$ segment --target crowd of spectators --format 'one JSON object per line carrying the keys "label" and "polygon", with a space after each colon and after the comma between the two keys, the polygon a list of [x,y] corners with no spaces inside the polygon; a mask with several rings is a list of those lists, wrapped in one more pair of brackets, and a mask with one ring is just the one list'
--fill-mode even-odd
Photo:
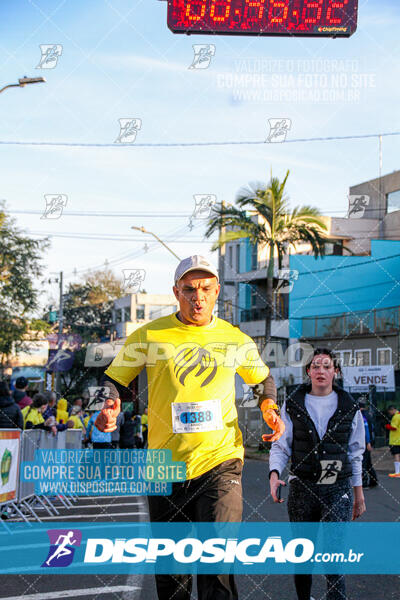
{"label": "crowd of spectators", "polygon": [[130,411],[121,412],[117,420],[117,430],[112,433],[104,433],[99,431],[94,424],[99,411],[92,412],[86,408],[86,402],[81,398],[76,398],[70,402],[65,398],[57,398],[57,394],[52,391],[42,392],[28,391],[29,381],[24,377],[18,377],[15,382],[14,390],[10,391],[7,381],[0,381],[0,429],[10,429],[17,428],[22,430],[41,429],[49,432],[55,436],[59,432],[69,429],[81,430],[83,447],[106,448],[145,448],[147,443],[147,408],[142,416]]}

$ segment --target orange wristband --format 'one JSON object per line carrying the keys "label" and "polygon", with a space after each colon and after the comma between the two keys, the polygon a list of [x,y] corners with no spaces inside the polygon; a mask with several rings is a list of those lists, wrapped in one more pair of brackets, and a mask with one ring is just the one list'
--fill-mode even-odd
{"label": "orange wristband", "polygon": [[266,399],[264,400],[263,400],[260,406],[262,412],[270,409],[279,410],[279,408],[275,402],[271,399]]}

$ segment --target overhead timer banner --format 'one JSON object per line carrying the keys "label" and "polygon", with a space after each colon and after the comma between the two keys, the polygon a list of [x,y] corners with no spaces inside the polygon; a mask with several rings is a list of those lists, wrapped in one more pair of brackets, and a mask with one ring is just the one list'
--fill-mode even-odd
{"label": "overhead timer banner", "polygon": [[344,0],[340,1],[330,0],[168,0],[168,26],[175,33],[254,35],[319,36],[335,37],[339,36],[348,37],[356,31],[357,25],[358,0]]}

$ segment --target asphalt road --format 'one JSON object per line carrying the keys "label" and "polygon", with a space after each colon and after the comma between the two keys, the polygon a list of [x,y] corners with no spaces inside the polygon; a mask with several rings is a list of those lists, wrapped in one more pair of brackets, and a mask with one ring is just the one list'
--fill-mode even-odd
{"label": "asphalt road", "polygon": [[[157,600],[153,577],[145,576],[99,575],[39,575],[0,575],[0,599],[15,600],[22,598],[26,600],[50,600],[58,598],[88,598],[99,600]],[[62,511],[59,518],[46,519],[46,523],[56,524],[57,520],[100,521],[127,521],[148,520],[146,502],[141,498],[81,498],[72,510]],[[286,506],[274,504],[270,498],[267,489],[267,463],[262,461],[246,459],[243,478],[244,498],[244,520],[253,521],[287,521]],[[378,471],[380,482],[379,487],[365,491],[367,511],[360,521],[379,521],[394,522],[400,518],[400,479],[389,479],[387,471]],[[237,578],[240,600],[296,600],[292,577],[288,576],[250,576],[242,575]],[[348,600],[400,600],[400,576],[369,576],[347,576]],[[324,576],[314,576],[312,595],[317,600],[327,600]],[[400,564],[399,555],[392,557]],[[194,586],[193,600],[197,598]]]}

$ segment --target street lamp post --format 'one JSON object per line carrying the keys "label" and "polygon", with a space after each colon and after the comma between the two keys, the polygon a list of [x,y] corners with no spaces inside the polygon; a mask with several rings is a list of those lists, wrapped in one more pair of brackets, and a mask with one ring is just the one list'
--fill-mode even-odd
{"label": "street lamp post", "polygon": [[24,87],[27,85],[37,83],[46,82],[46,79],[43,77],[37,77],[31,78],[24,76],[24,77],[19,79],[17,83],[13,84],[9,84],[0,89],[0,93],[9,88],[14,87]]}
{"label": "street lamp post", "polygon": [[154,233],[150,231],[147,231],[143,226],[141,227],[133,226],[130,228],[152,235],[159,242],[179,261],[181,261],[181,259]]}

